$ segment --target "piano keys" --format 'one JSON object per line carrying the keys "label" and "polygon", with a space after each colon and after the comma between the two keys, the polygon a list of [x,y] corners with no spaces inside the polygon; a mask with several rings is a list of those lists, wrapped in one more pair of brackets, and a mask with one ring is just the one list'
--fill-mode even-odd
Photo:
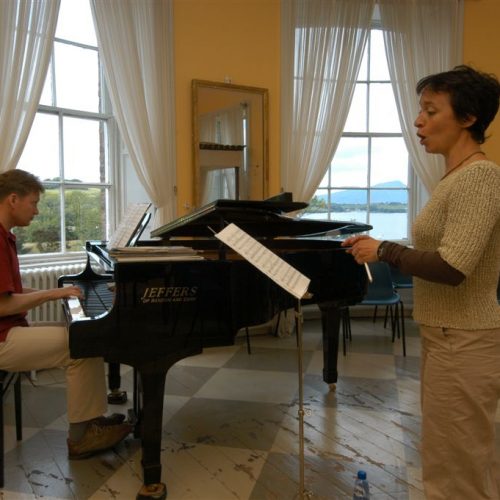
{"label": "piano keys", "polygon": [[[116,261],[111,255],[104,242],[87,242],[89,260],[86,270],[80,275],[61,277],[60,287],[69,282],[81,285],[89,298],[98,289],[103,290],[112,279],[114,286],[114,295],[108,304],[109,309],[94,316],[71,316],[72,303],[64,303],[69,329],[70,354],[75,358],[101,356],[110,363],[125,363],[135,368],[142,392],[142,407],[135,406],[138,411],[138,433],[142,442],[143,486],[136,498],[166,498],[166,487],[161,481],[161,467],[160,456],[164,387],[167,370],[178,360],[201,352],[206,347],[234,344],[236,334],[241,328],[265,323],[282,311],[294,307],[295,299],[255,268],[215,238],[213,234],[232,222],[278,254],[312,281],[308,290],[313,296],[302,303],[317,303],[322,314],[324,362],[323,378],[328,384],[336,383],[340,307],[361,301],[365,293],[367,279],[365,270],[340,245],[340,241],[321,236],[330,230],[350,234],[369,230],[372,226],[349,222],[308,220],[291,217],[285,213],[304,209],[308,204],[295,202],[286,196],[261,202],[249,201],[219,200],[153,231],[151,241],[139,241],[137,245],[183,245],[195,249],[203,259],[185,261],[171,260]],[[90,258],[96,259],[106,271],[104,275],[92,271]]]}

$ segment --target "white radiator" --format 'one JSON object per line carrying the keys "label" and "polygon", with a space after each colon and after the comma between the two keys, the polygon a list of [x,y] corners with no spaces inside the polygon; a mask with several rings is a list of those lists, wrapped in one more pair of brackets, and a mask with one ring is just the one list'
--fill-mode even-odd
{"label": "white radiator", "polygon": [[[44,289],[57,288],[57,281],[60,276],[80,273],[85,267],[85,263],[72,263],[29,269],[21,269],[21,276],[24,288]],[[47,302],[29,311],[28,316],[28,321],[32,324],[37,324],[47,322],[63,322],[64,318],[62,312],[61,300],[56,300]]]}

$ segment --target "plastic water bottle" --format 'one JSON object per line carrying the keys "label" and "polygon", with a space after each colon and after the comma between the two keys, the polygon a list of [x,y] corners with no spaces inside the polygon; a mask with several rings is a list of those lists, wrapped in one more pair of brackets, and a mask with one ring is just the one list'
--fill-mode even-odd
{"label": "plastic water bottle", "polygon": [[365,471],[361,470],[357,472],[357,477],[355,481],[353,495],[353,500],[369,500],[370,497],[369,486],[367,479],[367,475]]}

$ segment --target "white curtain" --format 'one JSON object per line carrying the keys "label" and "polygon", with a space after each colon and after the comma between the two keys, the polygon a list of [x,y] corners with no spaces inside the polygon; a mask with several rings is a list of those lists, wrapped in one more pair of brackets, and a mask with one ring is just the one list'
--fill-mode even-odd
{"label": "white curtain", "polygon": [[59,9],[60,0],[22,0],[0,0],[0,171],[4,172],[15,168],[25,145],[36,113],[43,87],[50,58]]}
{"label": "white curtain", "polygon": [[338,145],[348,113],[372,17],[374,0],[282,0],[282,78],[281,123],[282,127],[281,146],[281,177],[283,190],[292,192],[296,201],[309,201],[323,178]]}
{"label": "white curtain", "polygon": [[173,18],[171,0],[91,0],[91,4],[98,42],[114,112],[122,136],[139,179],[157,209],[153,226],[158,227],[175,218],[176,208],[175,191],[176,175],[175,152],[175,130],[173,60]]}
{"label": "white curtain", "polygon": [[460,63],[462,51],[463,0],[378,0],[389,68],[404,138],[415,172],[427,191],[431,193],[444,173],[444,163],[441,155],[428,155],[418,141],[414,122],[419,110],[418,98],[415,90],[418,80],[430,74],[448,70]]}

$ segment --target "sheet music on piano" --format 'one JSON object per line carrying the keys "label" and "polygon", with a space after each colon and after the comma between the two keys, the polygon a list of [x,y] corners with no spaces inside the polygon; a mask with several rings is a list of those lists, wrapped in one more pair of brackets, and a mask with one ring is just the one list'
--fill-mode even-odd
{"label": "sheet music on piano", "polygon": [[135,203],[128,206],[123,217],[116,230],[110,239],[107,246],[111,249],[126,247],[130,244],[146,215],[152,203]]}
{"label": "sheet music on piano", "polygon": [[218,233],[215,236],[241,255],[280,286],[298,299],[301,299],[307,292],[311,280],[296,269],[236,225],[231,223]]}
{"label": "sheet music on piano", "polygon": [[133,262],[156,261],[168,261],[199,260],[205,259],[190,247],[180,246],[140,246],[138,247],[131,247],[115,248],[110,250],[109,255],[119,262]]}

